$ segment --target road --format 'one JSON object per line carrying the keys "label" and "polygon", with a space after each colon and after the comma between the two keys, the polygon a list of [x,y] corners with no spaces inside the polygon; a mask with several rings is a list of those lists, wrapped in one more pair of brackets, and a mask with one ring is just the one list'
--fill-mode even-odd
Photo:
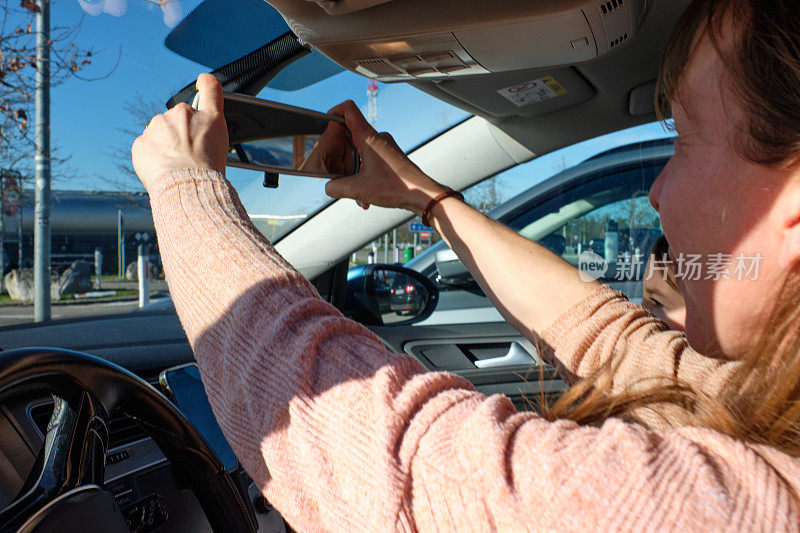
{"label": "road", "polygon": [[[56,320],[123,313],[128,313],[138,308],[138,301],[121,301],[63,305],[52,305],[51,310],[52,319]],[[12,325],[24,324],[33,322],[33,306],[0,306],[0,327]]]}

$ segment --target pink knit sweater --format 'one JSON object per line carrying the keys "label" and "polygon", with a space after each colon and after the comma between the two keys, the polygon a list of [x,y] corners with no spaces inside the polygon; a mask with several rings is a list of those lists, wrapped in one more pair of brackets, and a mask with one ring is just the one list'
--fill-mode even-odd
{"label": "pink knit sweater", "polygon": [[[769,448],[742,443],[705,429],[687,427],[668,430],[610,419],[600,427],[583,427],[567,421],[550,423],[531,412],[517,413],[507,397],[479,395],[465,379],[446,373],[429,373],[412,358],[386,350],[378,338],[328,305],[251,224],[234,191],[218,173],[187,170],[164,174],[150,192],[159,243],[170,290],[203,376],[207,394],[226,437],[245,468],[278,510],[298,531],[378,531],[408,530],[474,531],[689,531],[800,530],[799,461]],[[601,289],[539,334],[553,350],[566,381],[585,374],[610,357],[622,338],[627,348],[614,387],[622,387],[645,376],[676,375],[710,390],[723,379],[731,363],[708,359],[690,350],[681,334],[665,331],[660,323],[610,289]]]}

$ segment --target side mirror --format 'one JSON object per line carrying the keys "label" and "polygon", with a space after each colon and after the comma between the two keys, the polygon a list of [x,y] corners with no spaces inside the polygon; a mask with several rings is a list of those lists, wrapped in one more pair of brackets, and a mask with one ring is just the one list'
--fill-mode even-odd
{"label": "side mirror", "polygon": [[407,325],[426,319],[434,310],[438,301],[438,290],[434,283],[420,273],[401,266],[382,264],[356,266],[348,271],[344,315],[366,325]]}
{"label": "side mirror", "polygon": [[470,290],[480,290],[479,286],[472,276],[472,275],[458,257],[454,251],[448,248],[436,252],[435,257],[435,263],[439,276],[437,282],[441,285],[448,288]]}

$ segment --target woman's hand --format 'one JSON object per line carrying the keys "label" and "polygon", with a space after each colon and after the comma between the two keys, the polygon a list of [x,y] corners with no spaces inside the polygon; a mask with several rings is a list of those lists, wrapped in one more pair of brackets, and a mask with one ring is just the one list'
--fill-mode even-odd
{"label": "woman's hand", "polygon": [[305,160],[300,166],[299,170],[326,175],[350,175],[354,173],[355,157],[355,149],[351,138],[344,124],[331,121]]}
{"label": "woman's hand", "polygon": [[132,148],[133,167],[146,189],[150,190],[156,179],[166,171],[175,169],[190,168],[213,170],[224,174],[228,150],[228,137],[226,124],[223,115],[222,87],[216,78],[209,74],[200,74],[195,85],[199,93],[199,102],[197,111],[182,102],[163,114],[157,115],[152,119],[142,134],[134,142]]}
{"label": "woman's hand", "polygon": [[[343,115],[353,141],[362,161],[360,171],[356,174],[333,179],[326,184],[326,193],[335,198],[352,198],[365,208],[372,204],[384,207],[406,209],[420,215],[429,201],[447,189],[425,174],[407,158],[388,133],[377,133],[365,119],[353,101],[347,101],[331,109],[329,113]],[[319,157],[324,158],[332,168],[346,168],[347,159],[334,162],[336,155],[344,153],[346,158],[346,151],[324,150],[326,146],[341,146],[342,137],[346,135],[342,127],[328,129],[320,138],[318,146],[323,148]]]}

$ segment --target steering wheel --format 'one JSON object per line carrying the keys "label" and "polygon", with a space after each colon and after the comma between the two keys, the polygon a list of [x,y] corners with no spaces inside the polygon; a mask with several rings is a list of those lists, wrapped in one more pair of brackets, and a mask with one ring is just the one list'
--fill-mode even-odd
{"label": "steering wheel", "polygon": [[26,348],[0,352],[0,402],[33,394],[51,393],[56,399],[44,444],[33,469],[40,467],[39,473],[14,501],[0,512],[0,530],[42,531],[65,530],[129,532],[124,518],[111,493],[102,489],[109,438],[109,415],[118,409],[135,419],[155,441],[180,477],[186,480],[196,495],[214,531],[255,531],[244,501],[221,462],[201,435],[166,397],[145,381],[122,367],[95,356],[69,350],[53,348]]}

